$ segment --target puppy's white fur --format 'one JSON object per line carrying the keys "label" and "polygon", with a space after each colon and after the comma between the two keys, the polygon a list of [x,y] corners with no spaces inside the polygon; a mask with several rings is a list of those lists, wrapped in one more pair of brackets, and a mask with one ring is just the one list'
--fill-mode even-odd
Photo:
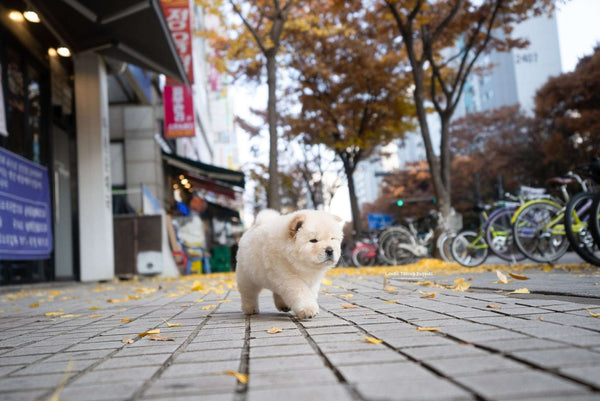
{"label": "puppy's white fur", "polygon": [[324,211],[304,210],[282,216],[276,211],[267,209],[259,213],[254,224],[241,238],[237,258],[236,276],[244,313],[249,314],[259,313],[258,295],[264,287],[272,291],[275,304],[278,310],[287,311],[291,310],[300,318],[313,318],[319,311],[317,299],[321,282],[327,270],[336,265],[341,253],[342,229],[342,219]]}

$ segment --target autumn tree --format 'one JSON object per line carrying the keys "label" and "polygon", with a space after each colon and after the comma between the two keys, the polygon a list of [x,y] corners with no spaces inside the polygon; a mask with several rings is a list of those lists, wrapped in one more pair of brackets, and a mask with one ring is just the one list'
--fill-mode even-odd
{"label": "autumn tree", "polygon": [[[267,198],[269,208],[280,210],[281,206],[279,177],[278,170],[278,132],[277,91],[277,57],[282,48],[282,40],[289,15],[296,2],[291,0],[285,2],[278,0],[239,1],[233,0],[201,0],[200,2],[207,12],[220,17],[222,25],[221,29],[225,32],[224,36],[215,31],[211,32],[205,32],[205,36],[211,39],[218,51],[225,52],[227,60],[236,62],[230,65],[232,73],[236,76],[244,75],[249,78],[261,79],[263,68],[266,72],[268,90],[267,109],[267,118],[269,130],[269,154]],[[232,22],[231,13],[239,17],[240,23]],[[222,61],[221,67],[226,67]]]}
{"label": "autumn tree", "polygon": [[303,9],[305,23],[296,25],[289,33],[290,37],[287,63],[292,70],[293,93],[302,109],[298,111],[291,108],[286,112],[287,134],[291,137],[299,137],[308,144],[323,144],[333,151],[341,161],[348,184],[354,231],[359,234],[363,231],[353,175],[359,163],[372,154],[378,147],[402,136],[405,131],[412,128],[413,107],[408,100],[408,83],[402,71],[402,56],[381,40],[375,16],[359,2],[348,2],[340,6],[333,2],[314,1],[309,8]]}
{"label": "autumn tree", "polygon": [[591,161],[595,157],[600,157],[600,46],[597,46],[592,54],[582,58],[577,65],[574,71],[550,78],[544,86],[538,90],[535,100],[536,107],[535,112],[537,117],[541,122],[545,137],[543,144],[544,156],[543,163],[547,168],[549,173],[561,174],[565,171],[583,163]]}
{"label": "autumn tree", "polygon": [[[406,52],[414,85],[413,96],[420,128],[431,173],[434,190],[443,216],[448,216],[451,209],[451,157],[449,124],[458,104],[468,77],[476,67],[477,60],[484,52],[492,50],[505,51],[526,46],[527,41],[510,36],[514,25],[532,16],[539,15],[552,9],[555,0],[384,0],[381,12],[390,14],[395,24],[399,45]],[[434,109],[440,120],[441,130],[440,148],[437,156],[433,145],[432,134],[427,120],[428,106]]]}

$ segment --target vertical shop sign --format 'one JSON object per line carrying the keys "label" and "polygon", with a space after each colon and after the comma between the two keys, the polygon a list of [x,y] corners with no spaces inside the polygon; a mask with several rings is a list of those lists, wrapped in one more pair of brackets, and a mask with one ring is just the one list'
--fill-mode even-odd
{"label": "vertical shop sign", "polygon": [[49,258],[53,248],[49,183],[47,169],[8,151],[0,147],[0,260],[43,259]]}
{"label": "vertical shop sign", "polygon": [[189,0],[161,0],[162,7],[170,30],[187,75],[190,84],[194,82],[194,75],[192,59],[192,14]]}
{"label": "vertical shop sign", "polygon": [[195,136],[195,129],[194,112],[192,96],[192,92],[190,88],[184,85],[168,85],[164,87],[163,97],[164,107],[165,133],[165,138],[170,138],[191,137]]}
{"label": "vertical shop sign", "polygon": [[6,118],[4,100],[4,94],[2,82],[2,65],[0,65],[0,135],[4,136],[8,136],[8,133],[6,123]]}

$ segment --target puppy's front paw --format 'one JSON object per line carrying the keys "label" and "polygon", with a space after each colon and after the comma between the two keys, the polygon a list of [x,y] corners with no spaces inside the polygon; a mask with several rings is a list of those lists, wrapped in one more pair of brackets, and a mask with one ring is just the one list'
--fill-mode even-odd
{"label": "puppy's front paw", "polygon": [[257,314],[259,311],[259,310],[257,305],[253,305],[243,304],[242,307],[242,312],[243,310],[244,314],[249,315]]}
{"label": "puppy's front paw", "polygon": [[308,319],[312,318],[318,314],[319,313],[319,309],[318,305],[310,305],[300,308],[297,312],[296,310],[296,315],[301,319]]}

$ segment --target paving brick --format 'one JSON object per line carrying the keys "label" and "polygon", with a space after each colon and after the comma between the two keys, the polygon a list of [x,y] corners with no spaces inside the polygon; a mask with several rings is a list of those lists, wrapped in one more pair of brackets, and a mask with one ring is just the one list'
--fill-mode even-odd
{"label": "paving brick", "polygon": [[301,355],[297,356],[290,356],[276,357],[251,359],[249,365],[249,372],[252,374],[256,372],[286,371],[300,369],[324,367],[324,363],[320,357],[316,355]]}
{"label": "paving brick", "polygon": [[398,353],[387,348],[372,350],[332,353],[328,354],[327,357],[335,366],[353,365],[362,364],[370,364],[380,362],[385,363],[406,361],[406,358]]}
{"label": "paving brick", "polygon": [[99,384],[103,383],[108,384],[119,382],[127,382],[131,381],[142,382],[151,378],[153,374],[158,371],[159,366],[130,367],[122,369],[94,370],[88,372],[71,383],[74,386],[85,386],[91,384]]}
{"label": "paving brick", "polygon": [[528,369],[528,366],[511,360],[498,355],[480,355],[476,356],[457,357],[442,359],[433,359],[426,361],[427,365],[432,367],[446,376],[454,377],[477,374],[482,374],[488,372],[515,371],[524,370]]}
{"label": "paving brick", "polygon": [[351,383],[375,381],[380,381],[385,377],[397,379],[403,377],[408,377],[415,380],[424,380],[436,377],[432,372],[413,362],[406,361],[402,362],[396,362],[372,364],[353,365],[345,366],[340,366],[339,370],[346,380]]}
{"label": "paving brick", "polygon": [[445,401],[460,401],[473,400],[474,398],[471,394],[463,389],[447,380],[435,377],[432,377],[425,380],[421,379],[416,380],[405,377],[397,376],[397,378],[392,380],[381,381],[361,382],[356,385],[358,390],[366,399],[391,399],[401,401],[424,401],[428,400]]}
{"label": "paving brick", "polygon": [[416,359],[421,360],[440,359],[447,358],[460,357],[484,355],[490,355],[485,351],[471,345],[455,344],[450,344],[448,345],[441,345],[407,348],[401,349],[401,352],[407,354]]}
{"label": "paving brick", "polygon": [[95,384],[91,384],[84,386],[79,386],[69,385],[63,389],[60,395],[61,399],[69,400],[88,401],[116,401],[129,399],[136,391],[140,387],[142,383],[130,382],[119,382],[117,383],[110,383],[110,390],[107,392],[106,383]]}
{"label": "paving brick", "polygon": [[546,368],[555,368],[572,365],[595,364],[600,365],[600,353],[576,348],[560,348],[558,349],[522,351],[516,351],[511,354],[517,358],[524,360]]}
{"label": "paving brick", "polygon": [[148,397],[167,396],[171,397],[184,396],[193,396],[200,397],[207,396],[207,399],[213,399],[207,395],[222,393],[229,393],[230,400],[237,384],[237,379],[231,375],[221,374],[210,374],[196,377],[162,378],[155,382],[145,391],[144,396]]}
{"label": "paving brick", "polygon": [[206,350],[189,352],[185,352],[178,355],[176,359],[178,363],[195,362],[224,361],[222,360],[239,360],[241,353],[240,349],[230,348],[231,349],[217,350]]}
{"label": "paving brick", "polygon": [[296,355],[308,355],[316,353],[309,344],[300,344],[298,345],[281,345],[277,346],[257,347],[250,347],[250,358],[255,358],[274,357],[287,355],[291,356]]}
{"label": "paving brick", "polygon": [[333,384],[338,382],[337,378],[331,370],[324,367],[322,368],[315,368],[292,371],[256,373],[252,373],[249,378],[249,385],[250,389],[261,388],[270,388],[295,387],[305,385],[310,383],[310,386],[321,384]]}
{"label": "paving brick", "polygon": [[231,361],[222,361],[198,363],[177,363],[176,361],[165,370],[161,376],[163,378],[199,377],[206,375],[229,370],[238,371],[240,363],[239,361],[229,360]]}
{"label": "paving brick", "polygon": [[248,392],[246,400],[251,401],[280,401],[284,399],[287,401],[304,401],[314,399],[315,395],[318,395],[319,399],[325,400],[348,401],[355,400],[346,386],[339,384],[326,384],[324,385],[309,386],[303,385],[291,391],[287,388],[277,389],[253,389]]}
{"label": "paving brick", "polygon": [[541,350],[555,348],[561,348],[565,347],[565,344],[560,342],[542,339],[528,337],[528,338],[494,340],[478,341],[476,344],[489,348],[504,352],[509,352],[523,350],[533,350],[537,349]]}
{"label": "paving brick", "polygon": [[600,387],[600,378],[598,374],[600,367],[600,363],[597,363],[593,365],[581,366],[572,366],[560,369],[560,372],[568,376],[587,383],[596,387]]}
{"label": "paving brick", "polygon": [[577,392],[586,393],[587,389],[583,386],[553,375],[536,371],[521,371],[512,373],[496,373],[459,377],[456,380],[482,396],[490,399],[523,397],[549,395],[555,396],[563,393],[570,394]]}
{"label": "paving brick", "polygon": [[112,358],[101,363],[96,369],[109,369],[144,366],[156,365],[160,365],[164,363],[171,355],[170,353],[166,353],[162,354],[144,355],[127,356],[116,358]]}

